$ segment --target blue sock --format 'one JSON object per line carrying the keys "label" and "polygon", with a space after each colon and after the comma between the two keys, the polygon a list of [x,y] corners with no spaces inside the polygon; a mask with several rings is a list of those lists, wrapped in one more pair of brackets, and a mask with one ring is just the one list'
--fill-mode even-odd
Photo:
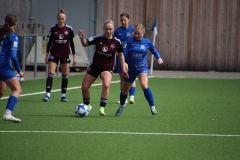
{"label": "blue sock", "polygon": [[127,98],[127,94],[125,95],[121,94],[123,93],[121,91],[120,98],[120,104],[123,105],[124,105]]}
{"label": "blue sock", "polygon": [[13,111],[18,101],[18,98],[14,96],[10,95],[8,99],[8,102],[6,108],[7,109],[11,111]]}
{"label": "blue sock", "polygon": [[130,88],[129,95],[132,96],[133,95],[134,96],[136,91],[136,87],[131,86],[133,87]]}
{"label": "blue sock", "polygon": [[154,101],[152,93],[150,89],[151,88],[148,88],[144,90],[143,89],[145,97],[147,100],[150,106],[154,106]]}

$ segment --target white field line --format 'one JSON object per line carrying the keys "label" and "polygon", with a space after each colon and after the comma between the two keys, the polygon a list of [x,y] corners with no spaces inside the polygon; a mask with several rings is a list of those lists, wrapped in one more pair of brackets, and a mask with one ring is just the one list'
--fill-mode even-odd
{"label": "white field line", "polygon": [[[40,91],[42,92],[37,92],[25,94],[21,94],[20,97],[28,96],[35,95],[44,94],[47,92],[45,91]],[[80,86],[75,86],[77,87],[72,87],[66,89],[68,90],[79,89],[82,87]],[[56,92],[62,91],[60,90],[62,89],[57,89],[55,90],[51,90],[51,93]],[[101,83],[97,83],[95,84],[91,85],[93,86],[99,86],[103,84]],[[119,81],[113,81],[110,83],[118,83],[121,81],[117,80]],[[3,97],[0,99],[7,99],[10,97]]]}
{"label": "white field line", "polygon": [[[42,92],[37,92],[25,94],[21,94],[20,97],[28,96],[35,95],[44,94],[47,92],[45,91],[40,91]],[[80,86],[75,86],[77,87],[72,87],[66,89],[68,90],[79,89],[82,87]],[[57,89],[55,90],[51,90],[51,93],[56,92],[62,91],[60,90],[62,89]],[[97,84],[92,84],[92,86],[99,86],[103,84],[101,83],[95,83]],[[121,81],[119,80],[117,81],[112,81],[111,84],[114,83],[118,83]],[[1,99],[8,99],[9,97],[10,96],[6,97],[2,97]],[[153,76],[149,76],[149,78],[153,78]]]}
{"label": "white field line", "polygon": [[97,131],[0,131],[0,133],[48,133],[65,134],[115,134],[132,135],[156,135],[173,136],[192,136],[209,137],[240,137],[240,135],[233,135],[215,134],[197,134],[179,133],[153,133],[135,132],[115,132]]}

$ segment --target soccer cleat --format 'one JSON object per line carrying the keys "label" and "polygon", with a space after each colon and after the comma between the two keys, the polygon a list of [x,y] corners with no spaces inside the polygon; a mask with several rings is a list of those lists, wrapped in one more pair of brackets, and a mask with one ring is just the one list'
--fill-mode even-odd
{"label": "soccer cleat", "polygon": [[158,113],[156,109],[151,109],[152,116],[153,115],[157,115]]}
{"label": "soccer cleat", "polygon": [[130,97],[129,103],[132,104],[134,104],[135,103],[134,98],[135,97]]}
{"label": "soccer cleat", "polygon": [[104,108],[102,107],[100,107],[99,114],[99,115],[104,116],[105,116]]}
{"label": "soccer cleat", "polygon": [[87,105],[89,110],[89,113],[92,109],[92,107],[89,103],[89,105]]}
{"label": "soccer cleat", "polygon": [[[128,102],[128,100],[126,98],[125,104],[129,103]],[[120,104],[120,101],[117,101],[118,104]]]}
{"label": "soccer cleat", "polygon": [[3,116],[3,120],[6,121],[11,121],[17,123],[21,122],[21,120],[11,115],[4,114]]}
{"label": "soccer cleat", "polygon": [[49,102],[50,101],[50,97],[46,95],[45,96],[43,99],[44,102]]}
{"label": "soccer cleat", "polygon": [[120,116],[125,108],[126,108],[126,104],[125,102],[124,106],[122,106],[120,105],[116,113],[116,116]]}
{"label": "soccer cleat", "polygon": [[68,99],[65,97],[61,97],[61,102],[68,102]]}

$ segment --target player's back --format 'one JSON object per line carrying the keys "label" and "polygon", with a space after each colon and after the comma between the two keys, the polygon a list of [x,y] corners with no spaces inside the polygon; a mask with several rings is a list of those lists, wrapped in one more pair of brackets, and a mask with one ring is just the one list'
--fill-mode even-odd
{"label": "player's back", "polygon": [[18,44],[18,38],[16,34],[12,33],[10,33],[9,37],[7,37],[7,33],[4,37],[2,43],[0,55],[0,68],[4,68],[4,67],[9,65],[11,58],[11,53],[10,55],[11,50],[17,50]]}

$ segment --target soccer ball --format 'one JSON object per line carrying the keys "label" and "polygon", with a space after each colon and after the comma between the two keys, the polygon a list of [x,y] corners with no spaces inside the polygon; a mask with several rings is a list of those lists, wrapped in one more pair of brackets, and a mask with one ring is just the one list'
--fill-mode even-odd
{"label": "soccer ball", "polygon": [[89,110],[87,105],[83,104],[78,104],[75,110],[75,114],[78,116],[83,117],[87,116],[89,114]]}
{"label": "soccer ball", "polygon": [[17,79],[18,78],[20,85],[24,80],[24,78],[22,76],[21,78],[19,74],[16,74]]}

